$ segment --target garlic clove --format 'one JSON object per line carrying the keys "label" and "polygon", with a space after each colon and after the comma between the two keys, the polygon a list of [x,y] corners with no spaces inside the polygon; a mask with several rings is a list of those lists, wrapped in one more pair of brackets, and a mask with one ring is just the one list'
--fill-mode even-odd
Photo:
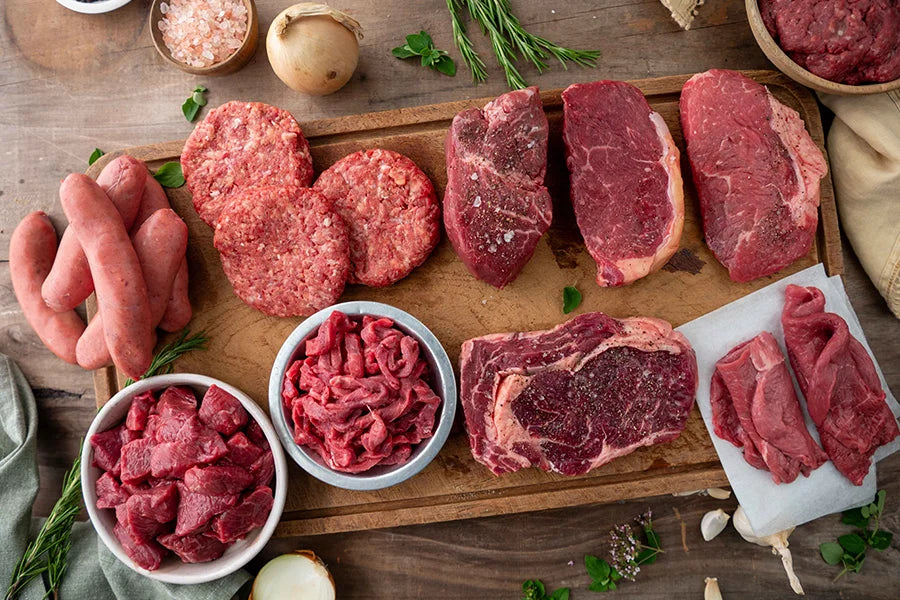
{"label": "garlic clove", "polygon": [[708,512],[702,517],[700,527],[701,533],[705,541],[710,541],[722,532],[725,528],[729,520],[730,516],[721,509]]}
{"label": "garlic clove", "polygon": [[792,589],[798,595],[804,595],[803,589],[793,569],[791,552],[788,548],[789,544],[788,538],[795,528],[787,529],[768,536],[760,537],[755,534],[742,507],[739,505],[735,512],[732,522],[736,530],[747,541],[762,546],[771,546],[773,554],[780,555]]}
{"label": "garlic clove", "polygon": [[684,491],[672,493],[672,496],[679,497],[689,496],[699,494],[703,492],[703,490],[690,490],[688,491]]}
{"label": "garlic clove", "polygon": [[710,497],[721,500],[725,500],[731,497],[731,491],[726,489],[720,488],[707,488],[707,493]]}
{"label": "garlic clove", "polygon": [[704,593],[704,600],[724,600],[721,593],[717,582],[717,578],[706,578],[705,581],[706,585]]}

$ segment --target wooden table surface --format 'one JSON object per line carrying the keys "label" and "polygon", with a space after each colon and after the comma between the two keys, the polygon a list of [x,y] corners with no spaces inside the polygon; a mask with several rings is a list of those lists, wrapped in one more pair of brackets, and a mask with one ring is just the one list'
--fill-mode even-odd
{"label": "wooden table surface", "polygon": [[[262,46],[248,67],[226,78],[205,79],[172,69],[155,53],[147,27],[150,0],[136,0],[109,15],[87,16],[73,14],[50,0],[9,0],[2,4],[3,26],[0,30],[0,241],[0,351],[17,359],[34,389],[40,410],[39,458],[42,487],[34,512],[45,515],[56,499],[61,480],[95,411],[91,374],[61,362],[44,349],[24,320],[9,282],[7,248],[12,229],[25,214],[38,208],[49,212],[60,231],[66,224],[56,196],[59,180],[71,171],[83,171],[93,147],[109,150],[187,137],[192,127],[181,115],[180,104],[198,83],[208,86],[211,106],[233,99],[260,100],[290,110],[300,121],[504,93],[505,84],[481,35],[473,36],[491,68],[489,83],[474,88],[462,68],[456,78],[445,77],[389,56],[405,35],[424,28],[455,57],[444,0],[393,1],[335,0],[330,4],[355,16],[366,29],[358,69],[349,85],[335,95],[314,99],[292,92],[272,75]],[[605,554],[609,529],[651,507],[667,554],[615,593],[617,598],[701,598],[705,577],[718,577],[725,598],[786,598],[792,596],[779,560],[763,549],[743,542],[730,526],[719,538],[706,544],[698,534],[701,514],[720,505],[730,511],[736,503],[697,496],[652,498],[631,502],[402,528],[284,540],[271,543],[252,567],[281,551],[311,547],[331,565],[341,598],[518,598],[522,580],[541,577],[551,587],[572,586],[573,598],[589,598],[588,578],[581,564],[584,553]],[[629,79],[695,72],[714,67],[741,69],[772,68],[752,39],[741,0],[715,0],[702,7],[691,31],[682,32],[657,0],[512,0],[520,20],[534,32],[575,47],[598,47],[604,52],[597,70],[554,68],[542,75],[525,68],[528,80],[547,89],[600,78]],[[830,582],[837,569],[823,564],[816,546],[847,531],[835,516],[800,527],[790,539],[797,573],[811,598],[896,598],[900,583],[898,540],[884,553],[871,552],[862,573]],[[845,242],[845,285],[891,388],[900,391],[900,322],[892,317]],[[879,463],[879,484],[889,491],[884,526],[900,534],[900,454]],[[258,0],[261,34],[288,0]]]}

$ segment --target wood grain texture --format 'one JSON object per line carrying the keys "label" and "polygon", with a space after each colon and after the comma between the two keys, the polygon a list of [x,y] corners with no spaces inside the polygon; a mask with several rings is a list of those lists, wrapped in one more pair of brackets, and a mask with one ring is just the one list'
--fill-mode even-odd
{"label": "wood grain texture", "polygon": [[[271,73],[262,47],[243,71],[213,81],[174,70],[157,55],[146,27],[149,0],[135,0],[122,9],[100,16],[77,15],[48,0],[11,0],[0,5],[0,153],[5,164],[0,173],[0,351],[15,358],[36,392],[40,422],[38,446],[42,480],[34,514],[46,515],[59,493],[62,474],[75,456],[80,438],[96,411],[91,374],[63,363],[45,349],[25,322],[10,289],[6,250],[13,227],[28,211],[46,209],[61,230],[65,222],[56,195],[60,179],[70,172],[83,171],[94,146],[107,150],[184,138],[192,128],[181,115],[180,105],[197,84],[206,84],[213,107],[233,98],[262,101],[287,108],[304,121],[496,95],[506,89],[484,37],[472,35],[492,74],[486,85],[472,86],[463,71],[453,80],[387,56],[406,34],[424,28],[455,57],[444,0],[333,0],[331,4],[358,19],[365,29],[358,70],[347,87],[332,96],[312,99],[292,92]],[[275,540],[251,567],[287,549],[308,547],[322,555],[336,574],[340,599],[381,599],[518,598],[518,585],[527,577],[540,577],[550,585],[573,585],[573,599],[593,598],[579,563],[585,551],[604,555],[608,529],[653,505],[667,555],[615,594],[617,598],[702,598],[703,577],[718,576],[726,598],[783,599],[792,597],[779,561],[762,548],[746,544],[730,529],[706,545],[695,534],[702,513],[723,504],[707,499],[660,496],[653,499],[389,529]],[[772,67],[753,39],[741,0],[719,0],[702,6],[690,32],[682,32],[657,0],[511,0],[524,25],[536,33],[578,47],[603,50],[597,70],[554,68],[540,76],[526,68],[527,80],[548,89],[604,78],[634,79],[700,71],[710,68],[763,69]],[[890,550],[870,556],[862,574],[831,583],[834,571],[820,563],[815,546],[848,531],[832,517],[800,527],[790,538],[796,566],[810,599],[894,599],[900,582],[898,541]],[[844,239],[845,285],[891,388],[900,390],[900,321],[891,316]],[[878,463],[879,481],[889,489],[887,527],[900,532],[900,455]],[[287,0],[258,0],[260,26],[265,30]],[[691,536],[687,555],[679,549],[680,528],[671,510],[678,509]]]}
{"label": "wood grain texture", "polygon": [[[820,260],[835,274],[841,267],[840,239],[830,178],[821,185],[822,224],[817,247],[783,272],[746,284],[734,284],[703,242],[698,205],[692,186],[685,187],[685,227],[680,248],[702,267],[688,270],[670,267],[623,288],[601,289],[594,282],[595,264],[587,252],[572,215],[561,138],[562,110],[561,89],[541,93],[550,124],[550,150],[546,182],[555,203],[552,229],[542,238],[532,259],[514,282],[500,291],[472,278],[445,238],[427,262],[406,279],[388,288],[349,287],[341,300],[363,299],[388,303],[412,313],[433,330],[455,364],[464,339],[497,332],[547,329],[566,319],[561,310],[562,288],[576,284],[585,294],[577,313],[599,309],[614,316],[644,315],[665,318],[677,326]],[[350,492],[322,484],[291,464],[291,483],[278,535],[322,533],[422,523],[609,501],[722,484],[725,479],[698,412],[694,411],[682,436],[674,442],[642,449],[581,477],[571,478],[530,469],[496,478],[472,458],[460,417],[449,440],[433,463],[409,482],[374,492]],[[176,370],[215,376],[245,391],[266,409],[269,370],[283,340],[302,319],[270,318],[248,307],[233,295],[212,242],[212,231],[194,212],[189,191],[185,187],[167,190],[172,205],[188,224],[191,239],[188,252],[194,317],[190,327],[210,332],[209,349],[181,359]],[[302,123],[318,172],[354,151],[382,146],[413,157],[434,183],[441,198],[446,181],[443,141],[452,116],[472,106],[483,106],[489,99],[485,98]],[[653,108],[664,117],[683,156],[682,170],[689,172],[678,115],[678,95],[688,75],[634,81]],[[760,71],[747,73],[765,84],[780,100],[800,113],[816,143],[825,150],[818,108],[810,93],[776,72]],[[178,141],[122,150],[154,167],[178,159],[184,142]],[[97,404],[112,396],[111,382],[125,379],[111,367],[95,374]],[[87,172],[95,177],[119,151],[99,159]]]}

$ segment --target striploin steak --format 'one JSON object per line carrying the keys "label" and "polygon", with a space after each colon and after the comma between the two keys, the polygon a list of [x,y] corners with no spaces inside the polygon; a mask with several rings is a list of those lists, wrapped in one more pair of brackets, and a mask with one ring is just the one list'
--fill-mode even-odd
{"label": "striploin steak", "polygon": [[642,447],[673,440],[683,431],[695,397],[697,382],[696,357],[686,338],[662,320],[651,318],[615,319],[597,312],[583,314],[550,330],[489,335],[465,341],[460,356],[461,394],[472,455],[498,475],[533,466],[567,475],[579,475]]}
{"label": "striploin steak", "polygon": [[715,435],[743,449],[745,461],[756,468],[770,471],[775,484],[793,482],[801,472],[805,476],[828,460],[827,456],[809,434],[783,355],[773,335],[765,331],[752,339],[738,345],[717,362],[711,382],[710,395]]}
{"label": "striploin steak", "polygon": [[445,143],[447,178],[443,212],[447,235],[456,252],[472,274],[497,288],[502,288],[515,279],[531,257],[540,238],[549,228],[552,217],[552,202],[544,183],[547,160],[548,124],[537,89],[533,87],[507,93],[490,102],[481,110],[473,108],[461,112],[454,118]]}
{"label": "striploin steak", "polygon": [[695,186],[699,197],[706,241],[715,256],[727,269],[732,281],[745,282],[777,272],[809,252],[816,232],[820,179],[828,172],[825,159],[807,132],[797,112],[781,104],[762,85],[735,71],[714,69],[694,76],[684,85],[680,100],[680,115]]}
{"label": "striploin steak", "polygon": [[597,263],[597,283],[602,286],[617,286],[627,284],[661,268],[678,248],[683,227],[684,209],[679,153],[663,118],[652,110],[639,89],[620,80],[570,85],[562,94],[564,113],[563,133],[570,176],[570,193],[579,228],[591,255]]}
{"label": "striploin steak", "polygon": [[806,401],[809,414],[816,426],[825,451],[837,469],[855,485],[861,485],[870,468],[872,456],[878,448],[900,435],[896,419],[885,401],[886,396],[871,358],[863,345],[850,334],[846,321],[839,315],[824,311],[825,297],[819,288],[788,285],[782,316],[782,324],[789,358]]}

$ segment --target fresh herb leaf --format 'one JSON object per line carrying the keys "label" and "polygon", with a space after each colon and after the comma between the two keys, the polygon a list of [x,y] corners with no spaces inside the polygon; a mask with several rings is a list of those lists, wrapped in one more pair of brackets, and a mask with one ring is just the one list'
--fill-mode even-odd
{"label": "fresh herb leaf", "polygon": [[544,586],[541,580],[527,580],[522,584],[522,588],[524,595],[522,600],[544,600],[546,595]]}
{"label": "fresh herb leaf", "polygon": [[164,164],[152,175],[163,187],[172,188],[177,188],[183,186],[185,182],[180,162],[172,161]]}
{"label": "fresh herb leaf", "polygon": [[871,534],[868,540],[868,544],[873,548],[880,551],[887,549],[891,545],[893,533],[887,531],[879,530]]}
{"label": "fresh herb leaf", "polygon": [[844,553],[844,549],[838,543],[832,542],[821,543],[819,547],[821,556],[826,563],[830,565],[835,565],[841,562]]}
{"label": "fresh herb leaf", "polygon": [[194,102],[201,107],[206,105],[208,101],[202,92],[195,90],[191,97]]}
{"label": "fresh herb leaf", "polygon": [[853,555],[857,555],[862,553],[865,551],[866,545],[865,541],[856,533],[843,535],[838,537],[838,542],[845,551]]}
{"label": "fresh herb leaf", "polygon": [[638,552],[638,553],[635,557],[635,562],[639,565],[652,564],[656,562],[658,555],[658,551],[654,548],[644,548]]}
{"label": "fresh herb leaf", "polygon": [[845,524],[852,525],[863,529],[869,526],[869,516],[864,517],[862,514],[861,508],[855,508],[842,512],[842,522]]}
{"label": "fresh herb leaf", "polygon": [[[205,349],[209,340],[204,330],[192,335],[185,328],[175,340],[165,346],[154,356],[150,366],[140,379],[160,374],[167,374],[173,372],[173,363],[186,353],[198,349]],[[135,381],[129,378],[125,382],[125,386],[131,385]]]}
{"label": "fresh herb leaf", "polygon": [[548,600],[569,600],[570,592],[570,588],[557,588],[548,598]]}
{"label": "fresh herb leaf", "polygon": [[570,286],[566,286],[563,291],[563,310],[564,314],[568,314],[577,308],[582,303],[582,294],[576,287]]}
{"label": "fresh herb leaf", "polygon": [[446,51],[435,49],[430,35],[423,30],[419,34],[413,34],[406,36],[406,44],[393,48],[391,52],[396,58],[403,59],[419,56],[421,65],[449,76],[456,76],[456,64],[448,55]]}
{"label": "fresh herb leaf", "polygon": [[606,592],[609,588],[609,584],[612,582],[607,582],[593,581],[589,586],[589,590],[593,592]]}
{"label": "fresh herb leaf", "polygon": [[584,560],[585,566],[590,577],[594,580],[598,580],[602,581],[609,578],[611,567],[605,560],[602,560],[592,555],[585,555]]}
{"label": "fresh herb leaf", "polygon": [[98,148],[95,148],[89,157],[88,162],[89,166],[94,164],[97,160],[105,154],[103,151]]}
{"label": "fresh herb leaf", "polygon": [[193,122],[196,118],[202,106],[207,105],[207,100],[204,95],[204,93],[209,90],[203,86],[197,86],[193,91],[191,95],[186,99],[182,105],[182,113],[189,122]]}

